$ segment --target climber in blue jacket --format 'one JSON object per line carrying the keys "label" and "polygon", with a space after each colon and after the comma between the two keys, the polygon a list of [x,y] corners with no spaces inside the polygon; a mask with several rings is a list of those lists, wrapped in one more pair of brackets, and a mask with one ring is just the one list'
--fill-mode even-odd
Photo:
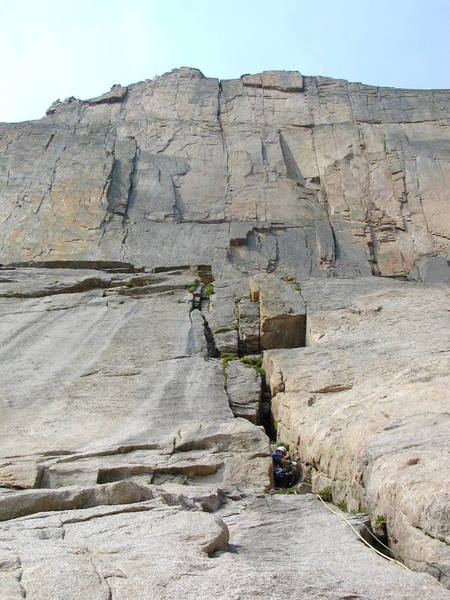
{"label": "climber in blue jacket", "polygon": [[272,454],[274,477],[274,482],[276,487],[291,487],[294,483],[297,471],[297,465],[290,458],[287,449],[283,446],[278,446]]}

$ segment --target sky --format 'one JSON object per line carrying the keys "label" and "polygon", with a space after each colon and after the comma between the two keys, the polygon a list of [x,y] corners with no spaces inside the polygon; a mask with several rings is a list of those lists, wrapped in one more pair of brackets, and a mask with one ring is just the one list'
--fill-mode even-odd
{"label": "sky", "polygon": [[299,70],[303,75],[320,75],[377,85],[411,88],[450,88],[450,0],[179,0],[0,0],[0,55],[2,59],[0,98],[0,121],[13,122],[41,118],[54,100],[73,96],[84,99],[100,95],[117,83],[124,85],[151,78],[181,66],[198,67],[206,76],[227,79],[271,69]]}

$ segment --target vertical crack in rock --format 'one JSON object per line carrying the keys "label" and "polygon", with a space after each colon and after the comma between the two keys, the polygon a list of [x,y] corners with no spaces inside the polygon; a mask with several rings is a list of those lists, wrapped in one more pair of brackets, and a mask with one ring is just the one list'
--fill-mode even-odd
{"label": "vertical crack in rock", "polygon": [[135,138],[131,137],[124,140],[116,140],[114,146],[114,152],[113,163],[111,171],[111,179],[107,194],[107,212],[121,216],[125,219],[127,215],[135,185],[136,168],[138,152],[138,146]]}
{"label": "vertical crack in rock", "polygon": [[92,550],[89,547],[85,546],[84,551],[88,559],[91,564],[100,584],[100,588],[102,588],[106,591],[107,597],[106,595],[107,600],[112,600],[113,597],[111,588],[105,577],[101,574],[99,570],[92,554]]}
{"label": "vertical crack in rock", "polygon": [[101,236],[99,242],[99,246],[107,232],[107,225],[116,217],[121,217],[122,238],[121,239],[121,249],[120,253],[122,258],[126,257],[126,241],[129,231],[129,223],[128,214],[133,201],[136,187],[137,167],[139,155],[139,147],[136,139],[130,136],[124,139],[118,139],[116,136],[113,142],[112,153],[113,157],[111,169],[104,186],[103,193],[106,193],[107,204],[105,216],[100,226],[101,232]]}
{"label": "vertical crack in rock", "polygon": [[[54,163],[50,177],[50,180],[46,190],[39,201],[37,206],[34,211],[35,216],[38,214],[43,204],[51,194],[58,166],[67,147],[71,138],[73,137],[77,126],[80,122],[85,110],[84,106],[80,106],[76,113],[76,117],[73,124],[66,131],[62,147]],[[29,183],[20,196],[20,203],[24,200],[27,191],[33,180],[33,178],[31,178]],[[55,134],[52,134],[45,147],[44,151],[47,150]],[[38,166],[40,164],[39,160]]]}
{"label": "vertical crack in rock", "polygon": [[305,182],[294,156],[288,143],[280,130],[279,135],[279,142],[288,177],[303,186],[305,185]]}
{"label": "vertical crack in rock", "polygon": [[205,316],[202,314],[204,325],[204,334],[207,345],[207,353],[208,357],[215,358],[219,358],[220,354],[216,347],[214,335]]}
{"label": "vertical crack in rock", "polygon": [[129,184],[124,212],[122,222],[123,235],[121,243],[121,259],[124,260],[128,259],[126,243],[130,228],[129,213],[129,209],[131,208],[134,197],[136,187],[137,167],[139,148],[138,144],[135,138],[131,138],[134,143],[134,152],[132,160],[132,166],[129,178]]}
{"label": "vertical crack in rock", "polygon": [[[105,228],[106,223],[111,219],[110,208],[110,190],[116,165],[116,159],[117,127],[111,128],[112,122],[111,115],[105,132],[104,143],[107,147],[108,138],[110,134],[114,135],[111,149],[112,161],[111,166],[103,187],[101,196],[101,200],[106,199],[107,206],[105,216],[102,221],[99,228],[101,232],[100,238],[98,244],[100,247],[106,231]],[[126,115],[126,104],[128,99],[129,91],[127,87],[121,100],[118,118],[124,122]],[[121,240],[122,250],[128,234],[128,222],[124,222],[127,217],[129,205],[129,200],[132,190],[127,191],[127,203],[126,214],[123,220],[122,227],[126,229]],[[133,158],[133,166],[130,178],[131,185],[134,190],[135,184],[134,180],[136,168],[137,154],[139,149],[136,139],[131,137],[135,143],[135,150]]]}
{"label": "vertical crack in rock", "polygon": [[230,180],[231,176],[229,166],[229,151],[225,131],[223,126],[222,113],[223,91],[222,81],[219,81],[218,86],[217,111],[217,121],[220,129],[223,149],[225,157],[225,207],[224,214],[225,220],[228,216],[231,224],[231,212],[232,206]]}
{"label": "vertical crack in rock", "polygon": [[433,245],[432,237],[423,204],[423,199],[420,191],[420,187],[419,178],[417,170],[417,156],[413,156],[410,160],[413,172],[414,181],[416,189],[421,212],[423,221],[427,235]]}
{"label": "vertical crack in rock", "polygon": [[118,117],[123,121],[125,121],[126,115],[126,105],[128,100],[129,94],[129,90],[128,85],[125,89],[125,92],[121,100],[121,102]]}
{"label": "vertical crack in rock", "polygon": [[409,226],[412,222],[407,189],[406,172],[406,168],[404,156],[400,153],[397,153],[397,158],[399,162],[401,171],[402,184],[403,190],[402,189],[401,207],[401,211],[403,224],[405,232],[409,232]]}
{"label": "vertical crack in rock", "polygon": [[320,189],[317,195],[318,202],[324,207],[327,221],[331,235],[330,239],[331,243],[324,257],[322,254],[322,248],[319,248],[319,258],[320,264],[330,269],[335,267],[338,248],[336,234],[331,217],[329,203],[326,189],[321,176],[317,154],[314,129],[312,127],[312,147],[320,184]]}
{"label": "vertical crack in rock", "polygon": [[54,139],[55,137],[55,133],[52,133],[49,138],[44,148],[44,151],[48,151],[47,150]]}
{"label": "vertical crack in rock", "polygon": [[[109,207],[109,201],[108,197],[112,179],[115,162],[115,149],[117,138],[117,131],[115,128],[112,133],[112,146],[110,152],[107,149],[107,157],[110,154],[112,159],[108,174],[105,180],[100,199],[101,202],[106,200],[106,208],[105,215],[100,225],[99,229],[101,233],[98,246],[100,246],[106,231],[105,226],[110,216],[108,211]],[[110,132],[111,121],[110,121],[105,131],[104,142],[105,146],[107,146],[108,139]]]}
{"label": "vertical crack in rock", "polygon": [[277,435],[274,417],[272,410],[272,395],[269,386],[264,376],[261,381],[261,394],[260,417],[260,422],[264,429],[267,435],[271,441],[276,441]]}
{"label": "vertical crack in rock", "polygon": [[183,204],[179,186],[176,180],[177,175],[171,175],[170,178],[172,185],[173,195],[174,199],[173,210],[173,218],[176,223],[181,223],[183,220]]}
{"label": "vertical crack in rock", "polygon": [[27,597],[27,593],[25,588],[23,584],[23,567],[20,556],[17,556],[19,573],[17,577],[17,579],[20,590],[21,597],[26,599]]}
{"label": "vertical crack in rock", "polygon": [[[369,255],[368,260],[372,275],[376,276],[380,276],[379,257],[380,245],[383,241],[383,215],[380,215],[380,211],[378,210],[371,197],[370,181],[368,179],[367,183],[366,198],[365,221],[368,225],[369,234],[370,238],[367,242],[367,247]],[[367,174],[367,178],[371,177],[368,170]]]}
{"label": "vertical crack in rock", "polygon": [[[265,137],[264,133],[265,117],[265,105],[264,88],[262,85],[261,89],[262,109],[262,119],[260,131],[261,141],[261,146],[263,162],[263,168],[265,176],[265,180],[264,183],[268,183],[270,179],[269,174],[269,170],[267,156],[267,151],[266,146],[264,141]],[[263,195],[264,205],[264,221],[267,222],[267,198],[266,194],[265,185],[263,185],[262,191]],[[260,215],[256,215],[257,221]]]}
{"label": "vertical crack in rock", "polygon": [[130,225],[128,218],[124,218],[122,222],[122,226],[123,232],[121,242],[121,246],[120,257],[122,261],[127,261],[129,257],[128,255],[127,244],[126,244],[129,233]]}
{"label": "vertical crack in rock", "polygon": [[66,535],[66,531],[64,522],[62,520],[62,516],[60,519],[60,525],[59,525],[61,529],[61,539],[64,540]]}
{"label": "vertical crack in rock", "polygon": [[279,253],[279,246],[278,237],[275,232],[271,229],[270,234],[274,237],[275,243],[275,257],[268,260],[268,262],[266,270],[267,273],[271,273],[275,271],[278,267],[280,258]]}
{"label": "vertical crack in rock", "polygon": [[320,268],[329,270],[334,268],[336,256],[336,241],[334,229],[328,219],[323,219],[316,222],[315,232],[317,252]]}

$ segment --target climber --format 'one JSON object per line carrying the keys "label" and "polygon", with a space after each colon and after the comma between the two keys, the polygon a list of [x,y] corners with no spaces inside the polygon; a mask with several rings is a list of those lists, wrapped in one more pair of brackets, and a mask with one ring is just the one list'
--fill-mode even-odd
{"label": "climber", "polygon": [[275,486],[285,488],[293,487],[300,479],[300,471],[297,463],[291,460],[287,449],[283,446],[278,446],[272,454],[274,481]]}

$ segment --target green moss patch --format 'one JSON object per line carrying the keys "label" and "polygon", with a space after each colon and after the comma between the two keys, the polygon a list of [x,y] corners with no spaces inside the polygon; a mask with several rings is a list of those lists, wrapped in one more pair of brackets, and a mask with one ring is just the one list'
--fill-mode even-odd
{"label": "green moss patch", "polygon": [[383,529],[386,525],[386,518],[382,515],[377,515],[376,519],[375,524],[378,529]]}
{"label": "green moss patch", "polygon": [[332,490],[331,486],[326,486],[321,490],[317,493],[324,502],[332,502]]}
{"label": "green moss patch", "polygon": [[262,358],[254,358],[246,356],[242,357],[239,361],[247,367],[253,368],[261,377],[265,377],[265,371],[262,367]]}
{"label": "green moss patch", "polygon": [[199,284],[199,280],[197,279],[195,279],[193,283],[189,288],[189,292],[193,294],[196,290]]}
{"label": "green moss patch", "polygon": [[217,329],[212,333],[217,334],[218,334],[236,330],[240,329],[238,323],[234,323],[233,325],[228,326],[224,326]]}
{"label": "green moss patch", "polygon": [[227,374],[226,372],[227,366],[230,361],[239,360],[239,357],[235,354],[227,353],[223,353],[221,356],[222,368],[222,373],[226,383],[227,379]]}

